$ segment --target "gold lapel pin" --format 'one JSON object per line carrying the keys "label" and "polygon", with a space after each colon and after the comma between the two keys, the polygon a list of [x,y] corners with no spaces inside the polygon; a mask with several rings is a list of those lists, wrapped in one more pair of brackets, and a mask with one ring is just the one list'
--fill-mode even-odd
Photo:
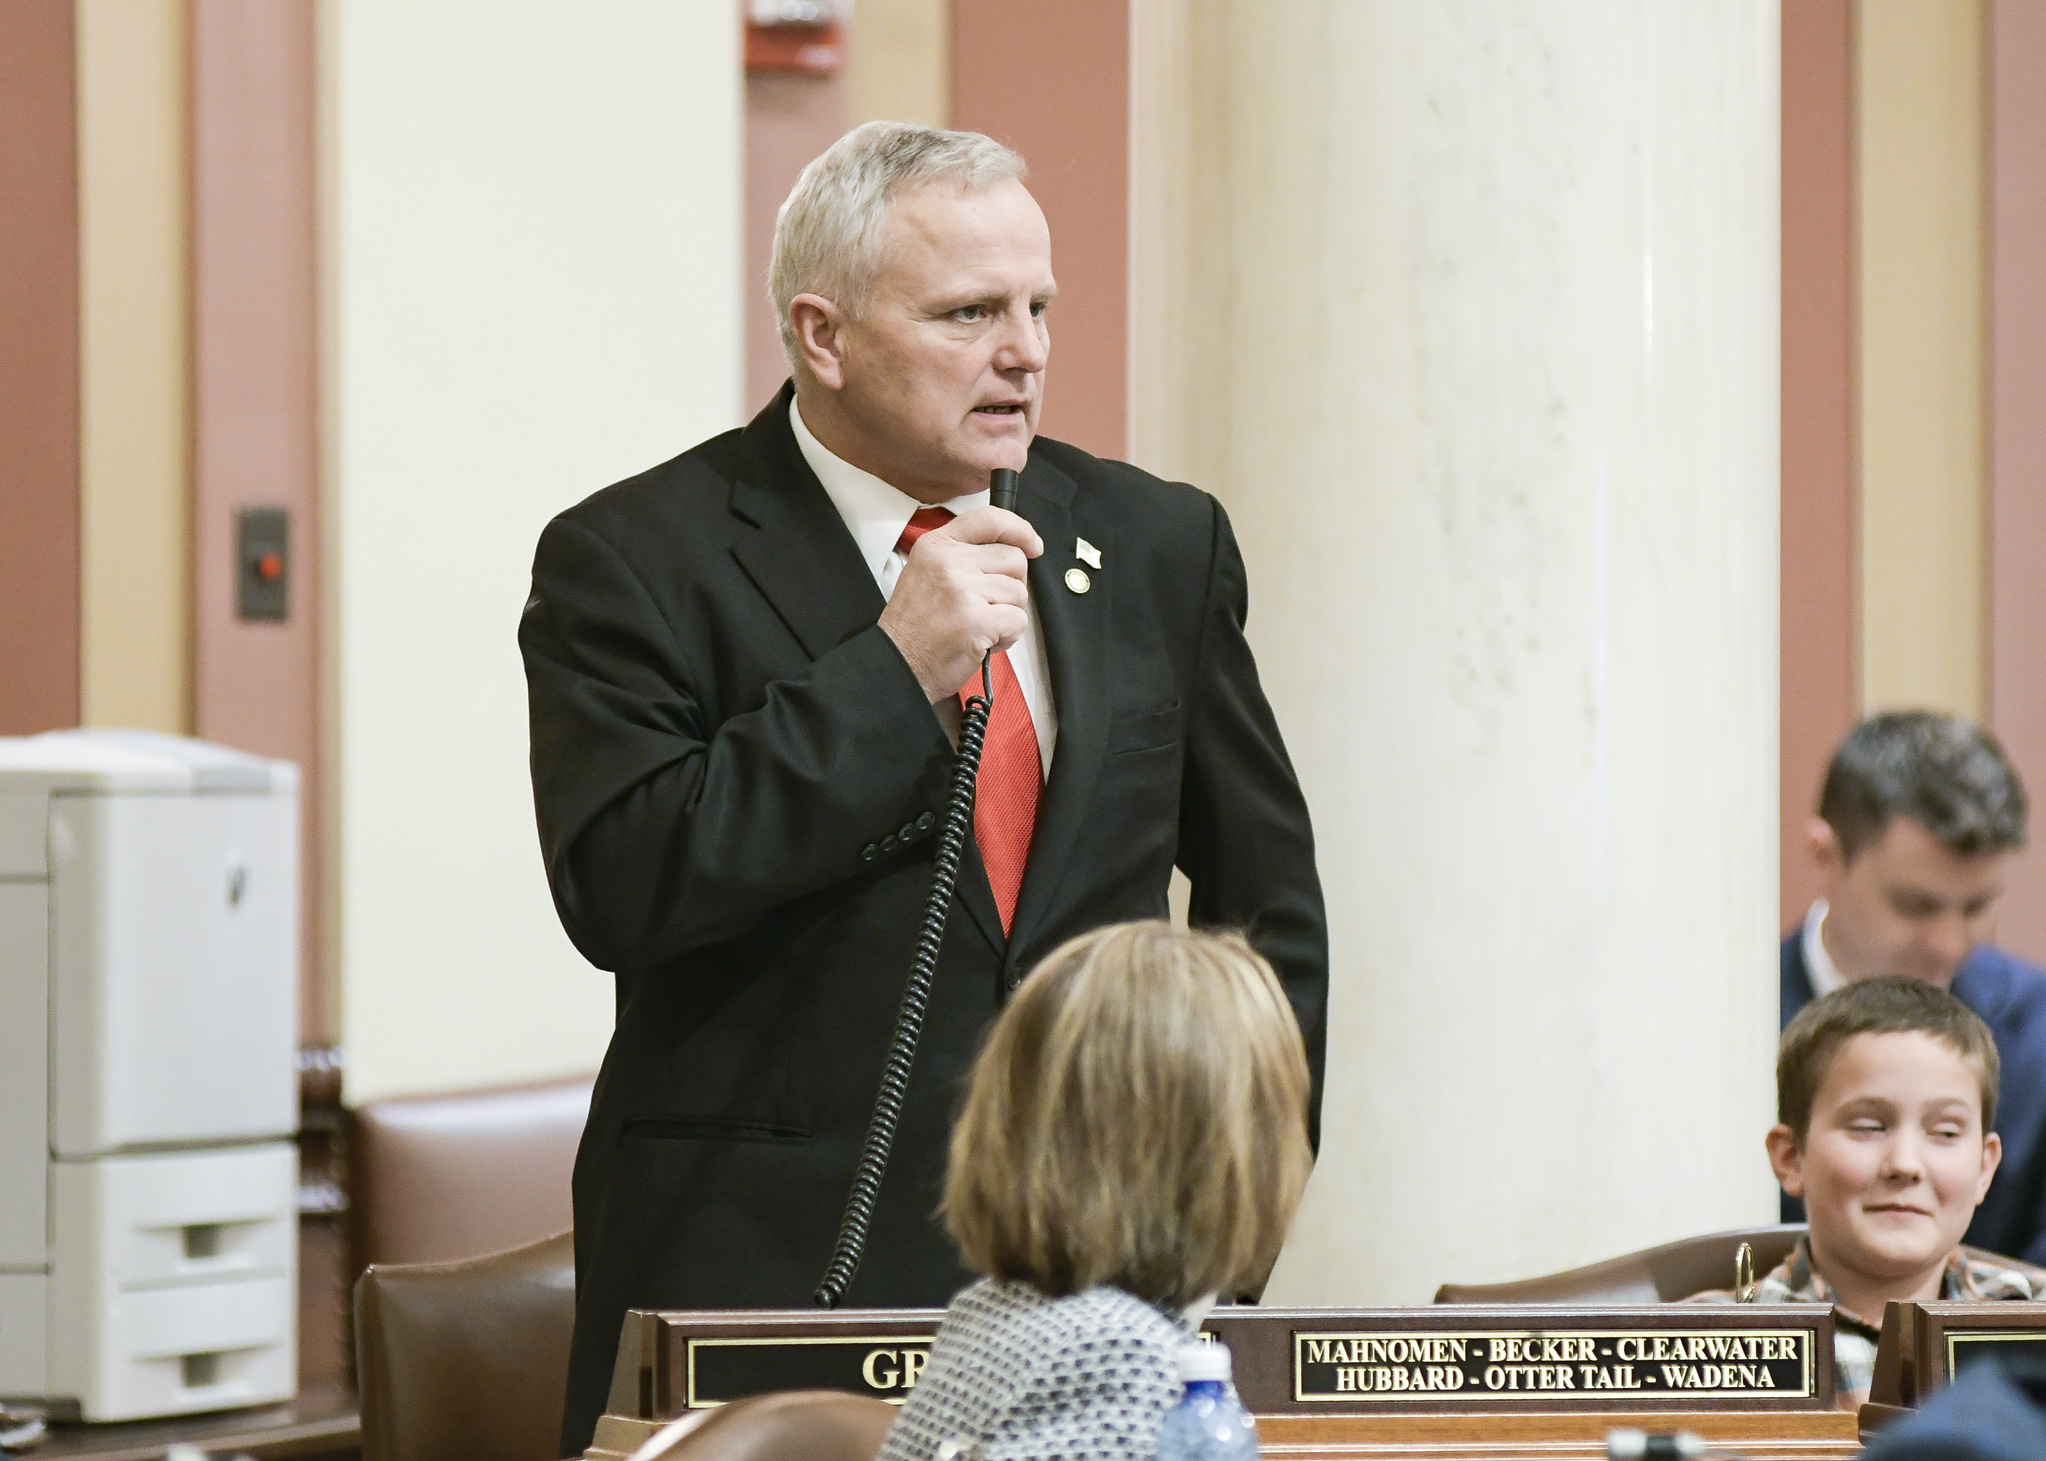
{"label": "gold lapel pin", "polygon": [[1089,576],[1083,569],[1076,567],[1068,570],[1064,576],[1065,584],[1072,593],[1081,594],[1088,592],[1092,584]]}

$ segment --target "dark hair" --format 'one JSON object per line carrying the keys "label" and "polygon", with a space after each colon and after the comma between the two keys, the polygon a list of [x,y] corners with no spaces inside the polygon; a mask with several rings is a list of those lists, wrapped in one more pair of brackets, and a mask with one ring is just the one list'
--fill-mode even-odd
{"label": "dark hair", "polygon": [[1980,1084],[1982,1129],[1992,1127],[2000,1078],[1999,1059],[1993,1036],[1984,1022],[1954,995],[1923,980],[1904,976],[1884,976],[1849,983],[1804,1007],[1781,1036],[1777,1065],[1778,1122],[1791,1128],[1801,1146],[1806,1136],[1815,1100],[1835,1055],[1856,1035],[1919,1032],[1947,1042],[1975,1071]]}
{"label": "dark hair", "polygon": [[1924,711],[1895,711],[1875,715],[1858,724],[1835,753],[1825,781],[1818,812],[1837,836],[1846,862],[1879,839],[1896,816],[1910,816],[1951,852],[1964,857],[2012,850],[2024,844],[2027,804],[2024,789],[1998,743],[1987,731],[1963,718]]}

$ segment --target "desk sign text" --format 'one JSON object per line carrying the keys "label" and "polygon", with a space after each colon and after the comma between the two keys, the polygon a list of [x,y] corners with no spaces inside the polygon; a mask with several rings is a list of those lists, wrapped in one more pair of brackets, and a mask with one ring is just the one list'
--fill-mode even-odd
{"label": "desk sign text", "polygon": [[1801,1329],[1686,1329],[1659,1330],[1294,1332],[1293,1399],[1302,1403],[1614,1399],[1622,1395],[1692,1400],[1806,1398],[1814,1393],[1813,1331]]}
{"label": "desk sign text", "polygon": [[700,1409],[771,1391],[797,1389],[845,1390],[900,1404],[915,1386],[930,1358],[931,1334],[882,1336],[819,1336],[687,1338],[685,1408]]}

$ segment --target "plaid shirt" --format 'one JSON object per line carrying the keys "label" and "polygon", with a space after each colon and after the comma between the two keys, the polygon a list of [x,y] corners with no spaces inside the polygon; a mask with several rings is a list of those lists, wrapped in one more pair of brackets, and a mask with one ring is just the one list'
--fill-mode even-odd
{"label": "plaid shirt", "polygon": [[[1833,1288],[1811,1263],[1808,1239],[1801,1237],[1783,1261],[1757,1283],[1753,1302],[1767,1304],[1825,1303],[1834,1308],[1836,1392],[1841,1409],[1857,1407],[1870,1387],[1880,1329],[1839,1304]],[[2046,1270],[1958,1247],[1948,1256],[1941,1282],[1940,1298],[1955,1301],[2035,1300],[2046,1296]],[[1733,1290],[1711,1290],[1692,1296],[1687,1302],[1736,1303]]]}

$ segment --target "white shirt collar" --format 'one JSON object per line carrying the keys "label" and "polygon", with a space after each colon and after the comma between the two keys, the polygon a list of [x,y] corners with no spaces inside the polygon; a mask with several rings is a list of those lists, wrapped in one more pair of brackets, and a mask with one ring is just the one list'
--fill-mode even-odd
{"label": "white shirt collar", "polygon": [[[801,453],[843,519],[870,571],[879,579],[914,512],[925,505],[884,480],[841,459],[824,446],[808,428],[793,396],[789,411],[790,422]],[[987,489],[939,504],[957,515],[989,504],[991,493]]]}
{"label": "white shirt collar", "polygon": [[1801,948],[1810,983],[1815,997],[1822,997],[1843,986],[1847,981],[1826,950],[1822,936],[1822,927],[1828,911],[1828,902],[1822,898],[1811,905],[1804,922],[1801,937]]}

